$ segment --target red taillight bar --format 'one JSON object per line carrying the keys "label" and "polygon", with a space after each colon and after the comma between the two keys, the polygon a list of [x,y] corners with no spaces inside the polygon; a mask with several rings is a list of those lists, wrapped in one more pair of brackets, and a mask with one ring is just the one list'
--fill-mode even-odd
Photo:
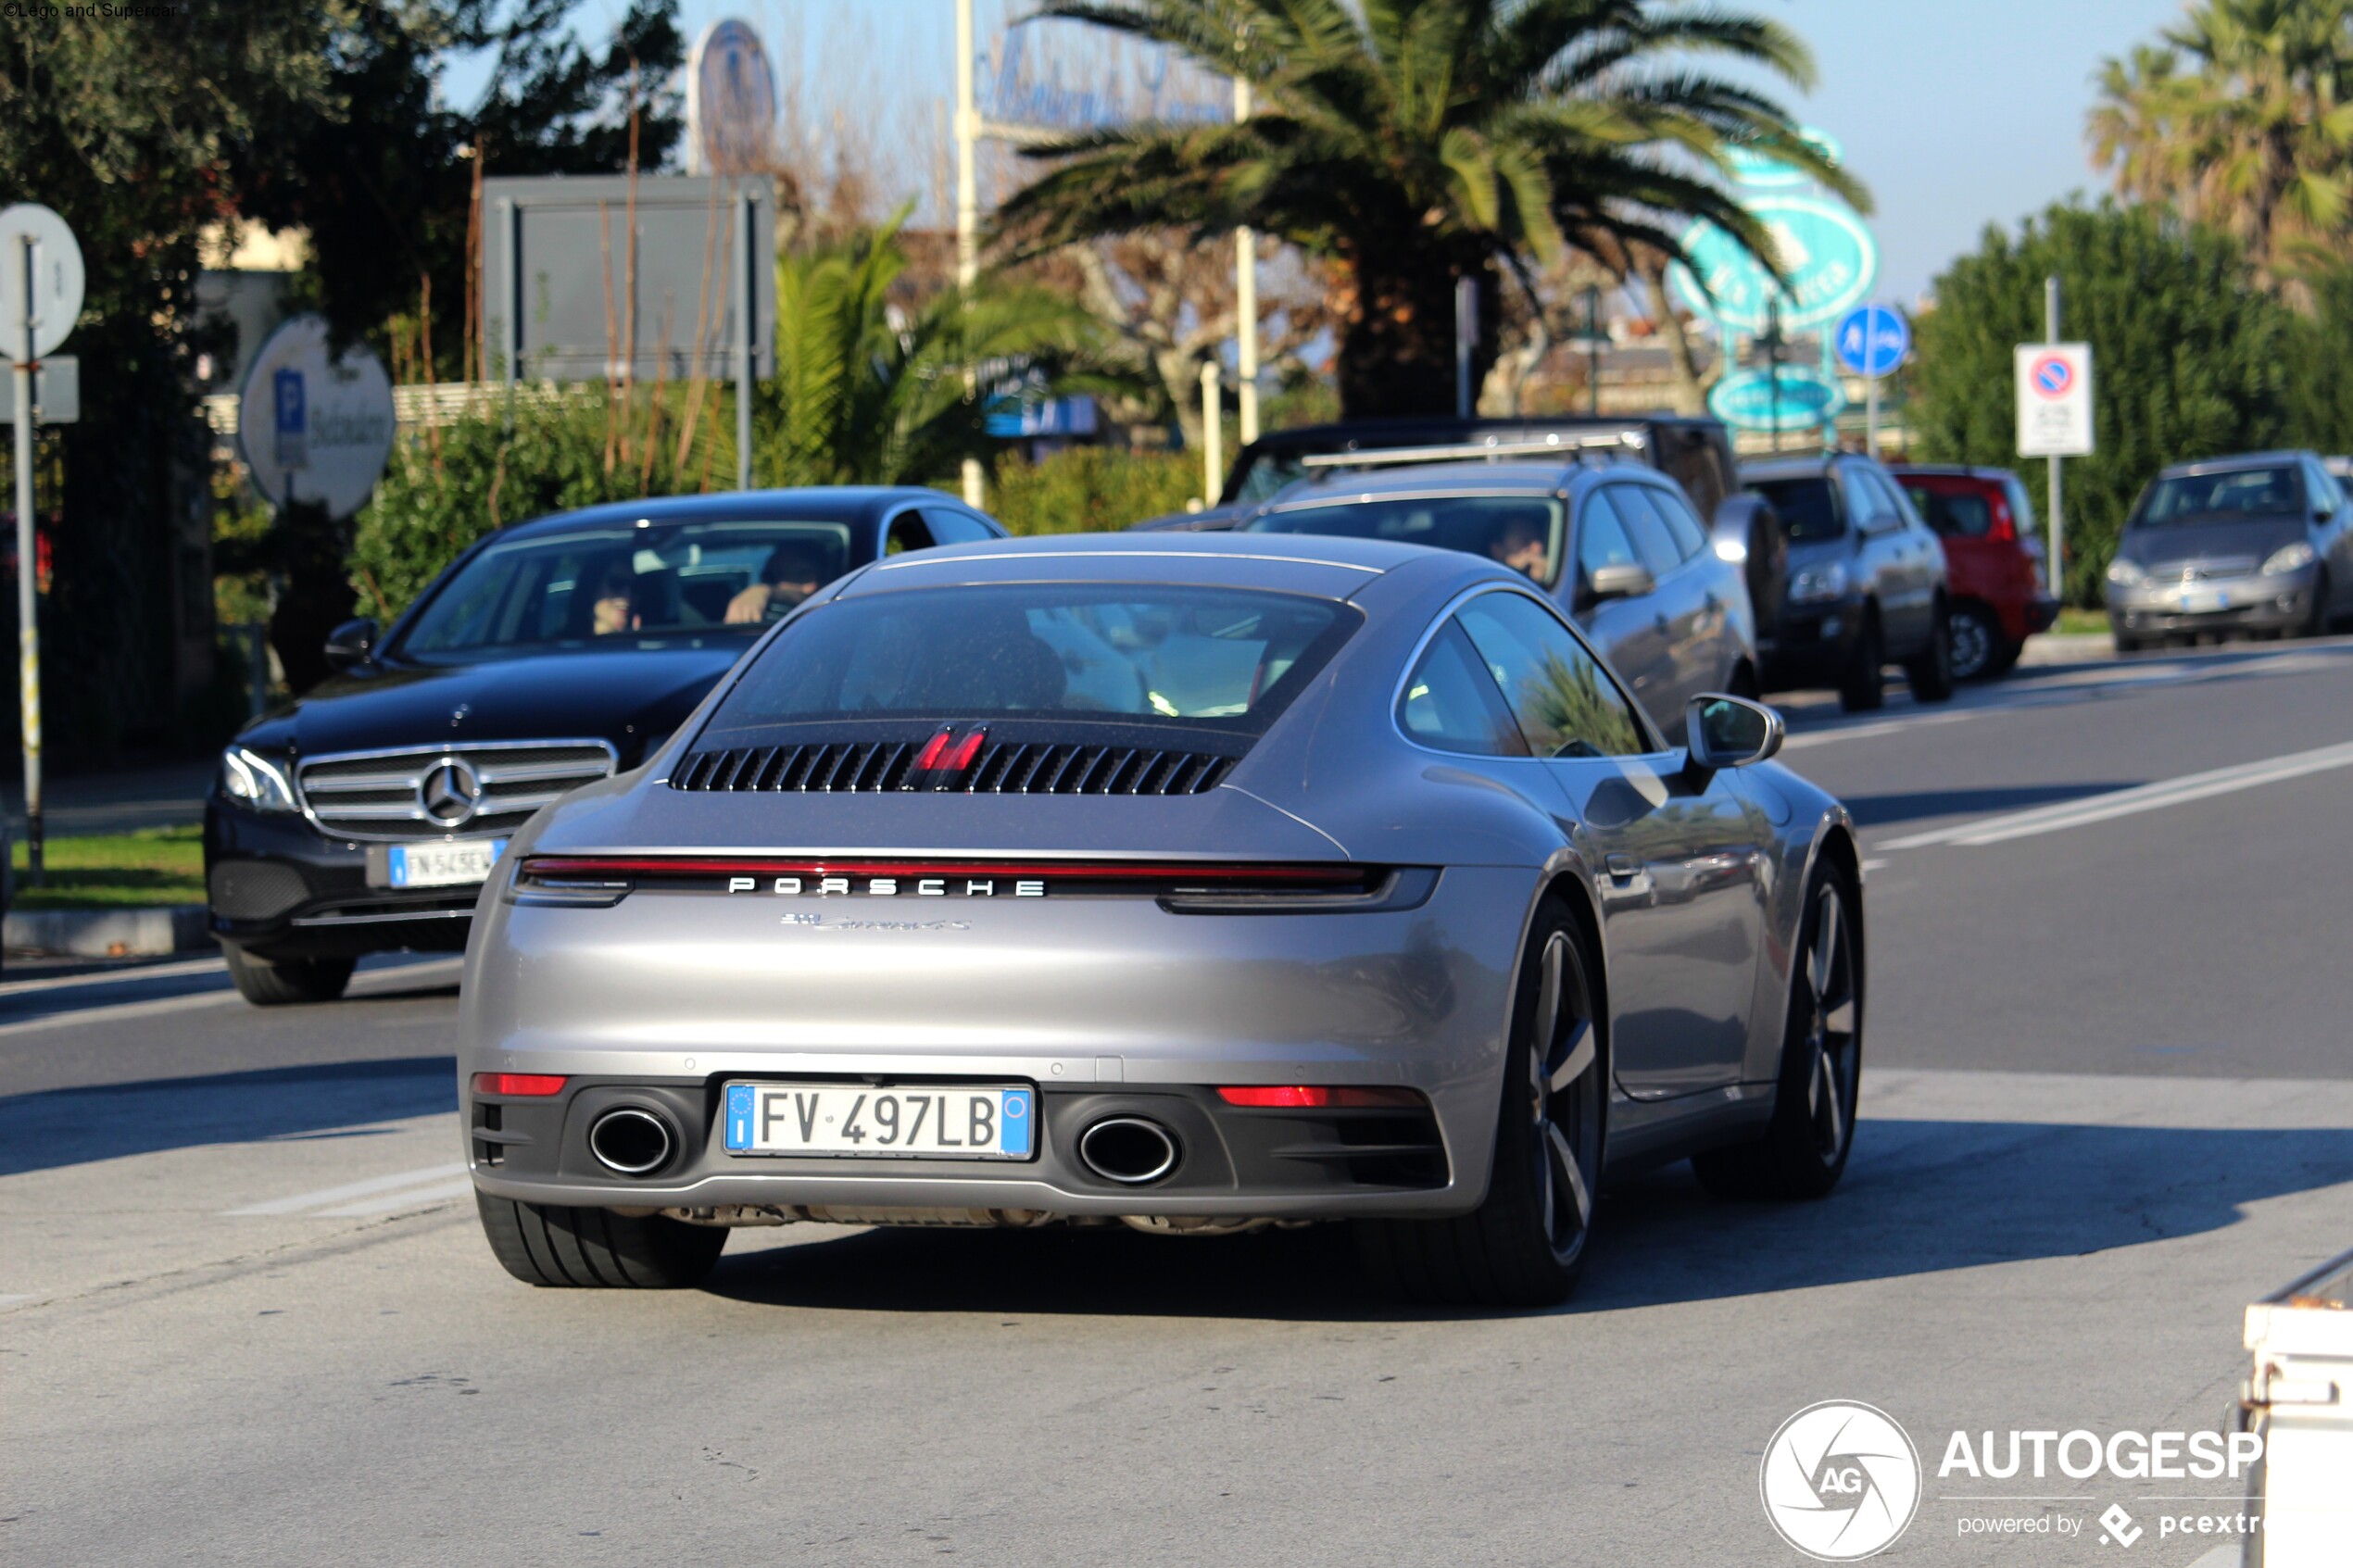
{"label": "red taillight bar", "polygon": [[1372,868],[1350,865],[1146,862],[1107,861],[886,860],[856,859],[801,859],[767,857],[612,856],[527,856],[519,867],[522,877],[612,877],[760,876],[763,875],[919,877],[925,876],[987,876],[1103,880],[1261,881],[1321,885],[1362,884],[1376,873]]}
{"label": "red taillight bar", "polygon": [[568,1080],[565,1075],[483,1072],[475,1073],[472,1080],[473,1092],[478,1095],[525,1098],[542,1098],[555,1096],[562,1091]]}
{"label": "red taillight bar", "polygon": [[1423,1109],[1428,1101],[1418,1090],[1390,1087],[1284,1085],[1220,1086],[1216,1092],[1227,1104],[1248,1108],[1321,1109],[1360,1109],[1374,1108]]}

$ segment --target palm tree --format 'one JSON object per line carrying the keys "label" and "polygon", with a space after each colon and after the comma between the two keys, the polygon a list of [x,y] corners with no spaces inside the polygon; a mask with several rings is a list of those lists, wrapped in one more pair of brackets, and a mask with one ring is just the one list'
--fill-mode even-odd
{"label": "palm tree", "polygon": [[[1805,48],[1779,24],[1709,8],[1648,6],[1642,0],[1046,0],[1041,14],[1080,19],[1171,47],[1206,69],[1248,79],[1258,110],[1242,124],[1128,124],[1054,140],[1027,150],[1056,164],[1001,207],[999,227],[1018,252],[1171,224],[1207,237],[1250,224],[1327,262],[1335,281],[1340,401],[1348,417],[1436,411],[1452,407],[1453,286],[1474,277],[1491,301],[1504,268],[1529,287],[1525,257],[1548,264],[1564,251],[1642,243],[1680,257],[1680,219],[1708,218],[1768,261],[1771,241],[1720,183],[1728,147],[1747,146],[1790,161],[1860,205],[1861,187],[1799,138],[1785,110],[1766,96],[1696,70],[1680,56],[1713,53],[1804,87],[1813,74]],[[1478,347],[1473,376],[1482,379],[1494,354],[1491,333]]]}
{"label": "palm tree", "polygon": [[[899,237],[905,209],[880,227],[778,260],[776,375],[761,410],[755,464],[761,483],[780,485],[918,483],[953,471],[960,458],[983,452],[984,394],[1013,381],[1038,391],[1125,390],[1088,368],[1099,330],[1080,306],[1045,290],[986,279],[971,291],[942,290],[909,307],[893,300],[893,289],[910,264]],[[985,366],[988,387],[977,393],[966,381],[969,366]]]}
{"label": "palm tree", "polygon": [[2162,47],[2141,46],[2128,61],[2108,60],[2090,128],[2095,158],[2111,169],[2120,194],[2171,202],[2188,218],[2215,224],[2241,238],[2268,279],[2291,287],[2299,270],[2328,256],[2353,219],[2353,0],[2208,0],[2180,26],[2164,31]]}

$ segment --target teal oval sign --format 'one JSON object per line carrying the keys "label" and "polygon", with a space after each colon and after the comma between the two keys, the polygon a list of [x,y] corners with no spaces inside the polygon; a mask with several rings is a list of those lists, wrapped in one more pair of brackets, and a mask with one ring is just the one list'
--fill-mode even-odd
{"label": "teal oval sign", "polygon": [[1729,425],[1749,430],[1793,430],[1827,423],[1847,406],[1840,385],[1807,367],[1783,365],[1770,378],[1762,368],[1732,370],[1717,383],[1706,398],[1710,411]]}
{"label": "teal oval sign", "polygon": [[1869,295],[1876,277],[1877,247],[1857,216],[1839,202],[1807,195],[1757,194],[1742,203],[1773,236],[1790,282],[1778,288],[1768,271],[1727,232],[1705,220],[1695,221],[1680,237],[1692,267],[1675,267],[1670,282],[1688,307],[1732,331],[1755,333],[1767,330],[1769,305],[1778,298],[1783,332],[1829,323]]}

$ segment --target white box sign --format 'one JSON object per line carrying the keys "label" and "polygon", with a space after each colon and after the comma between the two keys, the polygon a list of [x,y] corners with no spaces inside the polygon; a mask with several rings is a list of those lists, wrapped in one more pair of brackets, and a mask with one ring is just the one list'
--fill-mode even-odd
{"label": "white box sign", "polygon": [[2087,456],[2095,451],[2092,393],[2092,352],[2089,344],[2020,345],[2014,351],[2017,408],[2017,447],[2020,457]]}

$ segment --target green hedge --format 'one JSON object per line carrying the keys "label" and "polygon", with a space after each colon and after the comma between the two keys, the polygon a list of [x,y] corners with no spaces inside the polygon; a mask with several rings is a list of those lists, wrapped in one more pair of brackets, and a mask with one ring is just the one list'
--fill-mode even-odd
{"label": "green hedge", "polygon": [[1017,535],[1118,531],[1147,518],[1180,510],[1202,491],[1199,458],[1184,453],[1140,453],[1102,446],[1076,446],[1057,452],[1034,464],[1013,451],[997,459],[988,495],[988,509]]}

